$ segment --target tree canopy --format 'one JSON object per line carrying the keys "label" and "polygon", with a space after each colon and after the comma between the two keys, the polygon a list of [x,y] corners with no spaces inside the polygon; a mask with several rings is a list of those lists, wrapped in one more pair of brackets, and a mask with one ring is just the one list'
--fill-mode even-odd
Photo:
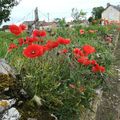
{"label": "tree canopy", "polygon": [[95,20],[96,19],[101,19],[101,15],[104,10],[106,10],[101,6],[99,7],[94,7],[92,10],[92,14]]}
{"label": "tree canopy", "polygon": [[55,18],[54,21],[57,22],[59,27],[65,27],[66,26],[66,22],[65,18]]}
{"label": "tree canopy", "polygon": [[14,6],[19,5],[17,4],[21,1],[19,0],[20,1],[14,0],[0,0],[0,26],[4,20],[4,22],[5,22],[10,20],[10,16],[11,10]]}
{"label": "tree canopy", "polygon": [[73,8],[72,11],[71,15],[74,20],[74,22],[78,22],[83,19],[85,19],[86,15],[86,12],[82,12],[84,11],[82,10],[79,11],[77,8]]}

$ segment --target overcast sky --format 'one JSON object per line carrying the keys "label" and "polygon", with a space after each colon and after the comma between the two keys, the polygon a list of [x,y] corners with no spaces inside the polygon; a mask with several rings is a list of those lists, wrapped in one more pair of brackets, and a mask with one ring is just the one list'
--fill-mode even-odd
{"label": "overcast sky", "polygon": [[20,4],[12,9],[11,15],[11,19],[9,23],[8,21],[6,24],[17,23],[22,23],[24,21],[29,20],[33,20],[34,18],[34,11],[35,7],[38,7],[39,11],[39,19],[42,20],[48,20],[48,12],[49,14],[50,21],[54,19],[55,18],[60,18],[65,17],[68,21],[71,17],[71,9],[73,8],[77,8],[78,10],[82,10],[81,9],[86,12],[87,12],[87,17],[91,15],[92,8],[95,7],[101,6],[106,7],[106,5],[108,2],[114,5],[116,5],[120,4],[119,0],[21,0]]}

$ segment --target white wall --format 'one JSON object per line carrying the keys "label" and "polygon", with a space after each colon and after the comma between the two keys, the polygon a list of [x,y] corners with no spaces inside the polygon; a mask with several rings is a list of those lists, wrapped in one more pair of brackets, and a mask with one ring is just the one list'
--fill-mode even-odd
{"label": "white wall", "polygon": [[120,23],[120,11],[117,10],[111,6],[109,6],[102,14],[102,19],[105,19],[109,21],[116,20],[114,21],[119,21]]}

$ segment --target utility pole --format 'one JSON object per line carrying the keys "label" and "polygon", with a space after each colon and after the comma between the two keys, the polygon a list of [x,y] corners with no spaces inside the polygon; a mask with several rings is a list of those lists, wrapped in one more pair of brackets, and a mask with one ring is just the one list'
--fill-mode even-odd
{"label": "utility pole", "polygon": [[39,17],[38,13],[38,9],[37,6],[34,12],[35,14],[35,22],[34,20],[35,24],[35,29],[39,29]]}
{"label": "utility pole", "polygon": [[[28,25],[28,29],[27,32],[29,36],[31,36],[34,29],[39,29],[39,21],[38,12],[38,8],[36,7],[35,11],[34,9],[35,18],[33,22],[34,23],[32,23]],[[34,26],[35,26],[35,27],[34,28]]]}
{"label": "utility pole", "polygon": [[49,15],[51,14],[47,13],[48,17],[48,23],[49,21]]}

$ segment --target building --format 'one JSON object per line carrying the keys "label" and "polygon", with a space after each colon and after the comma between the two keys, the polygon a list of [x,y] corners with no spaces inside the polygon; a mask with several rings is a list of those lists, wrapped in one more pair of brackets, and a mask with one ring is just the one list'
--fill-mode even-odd
{"label": "building", "polygon": [[[49,29],[53,29],[57,27],[58,26],[56,22],[53,21],[53,22],[39,21],[38,26],[39,24],[39,29],[46,29],[44,30]],[[35,25],[34,21],[25,21],[22,23],[28,26],[32,26],[31,25],[34,27],[35,27],[34,24]]]}
{"label": "building", "polygon": [[115,21],[120,22],[120,5],[114,6],[116,5],[112,5],[109,3],[107,3],[107,7],[105,9],[102,13],[102,19],[104,19],[110,21]]}

